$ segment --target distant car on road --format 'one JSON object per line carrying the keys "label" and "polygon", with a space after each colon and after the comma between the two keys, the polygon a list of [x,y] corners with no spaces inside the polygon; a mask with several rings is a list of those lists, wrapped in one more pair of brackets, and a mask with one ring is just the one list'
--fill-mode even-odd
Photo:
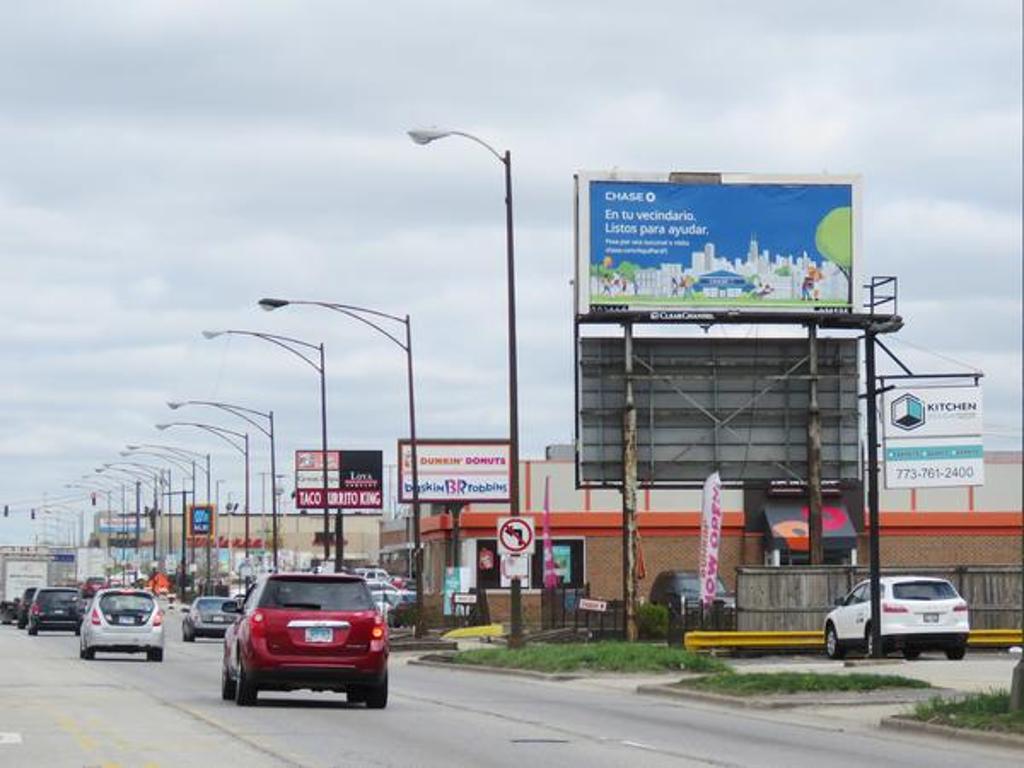
{"label": "distant car on road", "polygon": [[184,642],[194,642],[197,637],[212,637],[221,638],[225,635],[227,628],[237,619],[237,612],[223,612],[223,606],[226,601],[226,597],[211,597],[207,596],[195,599],[184,616],[182,624],[182,634]]}
{"label": "distant car on road", "polygon": [[345,691],[350,702],[365,702],[369,708],[385,708],[388,698],[388,632],[385,620],[378,612],[365,581],[354,574],[271,574],[262,576],[249,592],[243,606],[225,601],[224,610],[240,612],[240,619],[229,628],[225,636],[222,672],[222,699],[234,699],[239,706],[253,706],[260,690],[316,690]]}
{"label": "distant car on road", "polygon": [[[950,660],[961,660],[965,655],[970,628],[968,606],[950,582],[940,578],[914,576],[882,577],[880,584],[882,655],[899,649],[907,659],[917,658],[923,650],[942,650]],[[827,616],[824,625],[827,655],[834,659],[842,659],[849,650],[861,650],[872,656],[870,581],[866,580],[856,585],[849,594],[836,600],[836,607]]]}
{"label": "distant car on road", "polygon": [[164,615],[152,593],[143,590],[111,588],[99,591],[92,599],[89,613],[82,620],[81,631],[80,658],[92,660],[97,652],[136,653],[145,652],[148,660],[158,662],[163,661],[164,645]]}
{"label": "distant car on road", "polygon": [[352,571],[357,575],[361,576],[368,581],[382,581],[390,583],[392,578],[385,569],[373,567],[357,567]]}
{"label": "distant car on road", "polygon": [[38,589],[35,593],[28,614],[27,633],[34,636],[44,630],[64,630],[79,633],[80,617],[78,606],[78,590],[74,588],[47,588]]}
{"label": "distant car on road", "polygon": [[[694,605],[700,602],[701,596],[700,577],[698,571],[676,570],[661,571],[655,579],[650,592],[649,602],[669,607],[672,601],[673,596],[678,596],[680,600],[680,606],[684,608],[686,604]],[[735,608],[735,595],[730,592],[721,578],[717,577],[715,600],[727,608]]]}

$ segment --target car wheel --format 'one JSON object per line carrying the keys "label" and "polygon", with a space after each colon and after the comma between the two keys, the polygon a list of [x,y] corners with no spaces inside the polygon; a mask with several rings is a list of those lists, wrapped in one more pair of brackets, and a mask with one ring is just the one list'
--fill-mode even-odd
{"label": "car wheel", "polygon": [[225,665],[222,665],[222,700],[229,701],[234,699],[236,695],[236,682],[231,678]]}
{"label": "car wheel", "polygon": [[366,691],[366,704],[368,709],[382,709],[387,706],[388,696],[388,679],[386,674],[384,680],[380,685],[369,687]]}
{"label": "car wheel", "polygon": [[948,660],[962,660],[966,654],[966,645],[961,645],[956,647],[946,649],[945,652]]}
{"label": "car wheel", "polygon": [[80,659],[86,659],[86,649],[84,645],[80,645]]}
{"label": "car wheel", "polygon": [[156,662],[163,662],[163,649],[151,649],[147,650],[147,661]]}
{"label": "car wheel", "polygon": [[30,625],[27,630],[28,635],[33,636],[37,636],[39,631],[37,627],[33,626]]}
{"label": "car wheel", "polygon": [[240,654],[239,653],[237,679],[235,682],[235,701],[238,706],[254,706],[257,700],[258,690],[246,674],[245,667]]}
{"label": "car wheel", "polygon": [[909,648],[903,648],[903,657],[907,660],[914,660],[919,658],[921,654],[921,650]]}
{"label": "car wheel", "polygon": [[86,647],[83,651],[83,658],[87,660],[93,660],[95,657],[95,649],[90,647]]}
{"label": "car wheel", "polygon": [[195,642],[195,637],[194,633],[183,629],[183,642]]}
{"label": "car wheel", "polygon": [[74,631],[75,636],[80,636],[81,634],[81,630],[80,626],[78,627],[76,627]]}
{"label": "car wheel", "polygon": [[844,658],[846,654],[839,639],[835,628],[833,624],[829,623],[826,627],[825,640],[826,638],[826,654],[830,659],[839,660]]}
{"label": "car wheel", "polygon": [[[870,624],[868,624],[865,629],[865,644],[864,644],[866,656],[869,658],[874,658],[874,640]],[[885,648],[884,637],[883,640],[880,656],[885,657]]]}

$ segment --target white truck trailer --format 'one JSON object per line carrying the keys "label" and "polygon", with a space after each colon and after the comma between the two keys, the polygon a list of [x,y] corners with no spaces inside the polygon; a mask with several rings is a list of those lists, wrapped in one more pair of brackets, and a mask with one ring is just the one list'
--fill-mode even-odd
{"label": "white truck trailer", "polygon": [[4,624],[9,624],[16,620],[16,601],[19,601],[25,590],[33,587],[38,588],[47,586],[49,580],[51,564],[51,553],[46,549],[34,547],[0,547],[0,618]]}

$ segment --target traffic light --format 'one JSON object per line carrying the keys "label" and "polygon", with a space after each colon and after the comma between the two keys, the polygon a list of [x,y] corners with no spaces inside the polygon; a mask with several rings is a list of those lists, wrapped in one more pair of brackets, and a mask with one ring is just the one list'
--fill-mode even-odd
{"label": "traffic light", "polygon": [[97,496],[96,492],[92,492],[91,495],[91,504],[92,506],[96,506]]}
{"label": "traffic light", "polygon": [[4,510],[3,514],[5,518],[9,516],[9,507],[6,503],[4,506]]}
{"label": "traffic light", "polygon": [[31,519],[34,520],[36,519],[36,511],[33,507],[33,509],[31,509]]}

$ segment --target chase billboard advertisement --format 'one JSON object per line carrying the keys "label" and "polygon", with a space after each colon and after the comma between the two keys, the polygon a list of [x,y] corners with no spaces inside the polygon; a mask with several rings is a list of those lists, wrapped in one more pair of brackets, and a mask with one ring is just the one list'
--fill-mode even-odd
{"label": "chase billboard advertisement", "polygon": [[663,176],[612,173],[577,175],[577,273],[578,311],[580,315],[635,312],[724,310],[848,312],[854,307],[857,279],[858,181],[856,177],[769,177],[742,175],[714,175],[714,183],[680,183]]}

